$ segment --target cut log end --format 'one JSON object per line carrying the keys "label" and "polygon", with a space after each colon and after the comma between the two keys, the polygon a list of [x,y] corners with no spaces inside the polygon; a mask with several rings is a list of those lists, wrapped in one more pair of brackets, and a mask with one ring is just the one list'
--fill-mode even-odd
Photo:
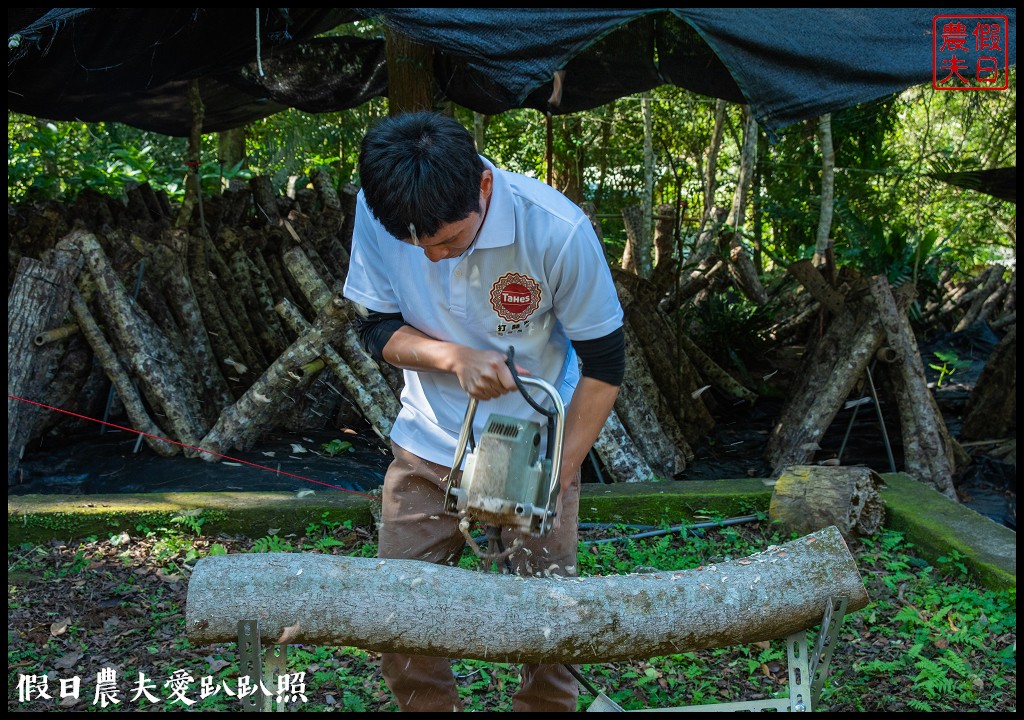
{"label": "cut log end", "polygon": [[846,537],[874,535],[881,526],[884,516],[884,506],[879,492],[883,482],[878,474],[865,467],[819,466],[794,465],[786,468],[776,481],[769,509],[769,517],[793,532],[808,533],[833,525]]}

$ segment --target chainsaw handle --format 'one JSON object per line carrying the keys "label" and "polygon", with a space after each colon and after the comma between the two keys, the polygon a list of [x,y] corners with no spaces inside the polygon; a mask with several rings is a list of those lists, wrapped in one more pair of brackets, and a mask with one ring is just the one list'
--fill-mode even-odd
{"label": "chainsaw handle", "polygon": [[525,390],[524,385],[532,385],[541,389],[549,396],[554,406],[554,411],[542,411],[554,425],[553,435],[549,435],[549,445],[547,449],[551,460],[551,483],[545,508],[548,513],[552,513],[553,509],[549,507],[558,487],[564,438],[565,411],[563,402],[559,393],[551,384],[544,380],[528,376],[520,377],[514,374],[520,391],[533,407],[538,407]]}

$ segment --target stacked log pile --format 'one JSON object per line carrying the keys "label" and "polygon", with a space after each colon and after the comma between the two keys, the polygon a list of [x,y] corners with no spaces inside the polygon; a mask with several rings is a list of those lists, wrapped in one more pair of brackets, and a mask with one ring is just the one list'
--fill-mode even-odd
{"label": "stacked log pile", "polygon": [[[306,187],[280,195],[265,177],[233,183],[220,195],[177,206],[145,184],[129,188],[123,202],[85,190],[72,204],[36,203],[9,208],[9,482],[18,482],[17,459],[30,440],[73,428],[80,420],[23,402],[37,402],[91,418],[104,416],[142,432],[151,451],[216,461],[232,450],[249,450],[271,429],[358,427],[385,439],[399,408],[402,374],[371,359],[360,347],[350,322],[352,310],[339,294],[347,271],[356,188],[335,189],[327,173],[313,172]],[[779,309],[763,336],[777,358],[788,352],[798,359],[794,382],[784,389],[788,398],[764,453],[774,473],[813,461],[818,441],[881,351],[888,355],[876,378],[897,398],[907,471],[952,496],[952,479],[968,459],[947,431],[927,386],[907,311],[917,299],[913,286],[890,287],[884,278],[828,277],[803,262],[789,267],[789,281],[765,287],[751,279],[752,261],[720,215],[711,215],[688,252],[679,244],[673,207],[658,208],[657,262],[649,279],[618,268],[612,271],[627,318],[628,368],[620,396],[595,448],[606,481],[631,482],[679,476],[715,426],[716,402],[755,405],[760,388],[693,341],[688,323],[696,306],[727,290]],[[944,299],[920,306],[920,321],[953,327],[983,321],[1011,338],[993,357],[1001,364],[990,373],[1003,388],[1015,371],[1015,274],[994,265],[968,284],[946,286]],[[984,420],[998,408],[1002,433],[1015,421],[1015,407],[1000,388],[988,392],[979,385],[969,426],[972,437],[986,437]]]}

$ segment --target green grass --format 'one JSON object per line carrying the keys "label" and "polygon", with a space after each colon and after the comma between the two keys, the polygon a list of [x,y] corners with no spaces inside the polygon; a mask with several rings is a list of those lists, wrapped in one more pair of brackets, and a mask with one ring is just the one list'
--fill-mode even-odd
{"label": "green grass", "polygon": [[[226,692],[237,689],[238,657],[234,645],[193,647],[184,636],[184,600],[190,566],[209,554],[288,551],[375,556],[373,537],[363,529],[327,520],[310,524],[302,536],[252,538],[202,535],[201,516],[119,536],[70,544],[9,546],[8,616],[9,708],[16,711],[79,710],[236,711],[239,701]],[[845,618],[817,710],[848,711],[1016,711],[1015,591],[990,591],[973,582],[955,553],[933,565],[921,560],[899,532],[886,531],[850,544],[872,600],[867,607]],[[788,677],[784,642],[772,641],[712,650],[580,667],[590,682],[627,710],[786,697]],[[621,526],[586,532],[581,541],[578,566],[582,576],[689,568],[739,558],[794,539],[763,520],[743,524],[631,539],[635,531]],[[358,649],[296,645],[289,648],[288,671],[306,699],[289,703],[289,710],[375,712],[397,710],[380,675],[378,655]],[[518,680],[518,666],[459,659],[451,664],[467,711],[509,711]],[[114,667],[119,703],[103,706],[96,693],[100,672]],[[79,699],[61,699],[61,682],[80,677]],[[142,672],[158,702],[135,698]],[[187,707],[172,691],[176,678],[194,704]],[[478,569],[479,560],[467,553],[460,565]],[[20,700],[31,678],[35,683],[32,699]],[[38,697],[43,675],[50,698]],[[580,710],[593,699],[581,689]]]}

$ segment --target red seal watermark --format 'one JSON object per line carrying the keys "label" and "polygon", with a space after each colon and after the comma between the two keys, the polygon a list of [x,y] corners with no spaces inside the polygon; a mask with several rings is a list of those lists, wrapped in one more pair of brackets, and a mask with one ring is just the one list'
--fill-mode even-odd
{"label": "red seal watermark", "polygon": [[1009,87],[1008,36],[1009,28],[1008,17],[1003,15],[936,15],[933,19],[933,87],[937,90],[962,91],[1005,90]]}
{"label": "red seal watermark", "polygon": [[493,284],[490,291],[490,303],[495,312],[503,319],[510,322],[521,322],[534,313],[540,305],[542,295],[540,286],[533,278],[517,273],[506,273]]}

